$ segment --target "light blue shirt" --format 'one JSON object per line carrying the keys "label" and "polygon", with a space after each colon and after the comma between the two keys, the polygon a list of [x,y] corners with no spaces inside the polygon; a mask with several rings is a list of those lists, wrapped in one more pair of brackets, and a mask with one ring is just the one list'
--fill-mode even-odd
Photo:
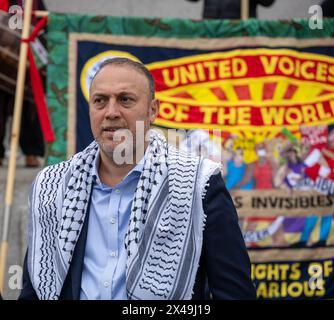
{"label": "light blue shirt", "polygon": [[127,253],[124,246],[124,238],[128,227],[131,211],[132,202],[134,195],[143,167],[144,158],[134,167],[120,183],[113,188],[102,183],[99,178],[98,173],[98,168],[100,157],[98,153],[93,169],[93,174],[97,178],[93,188],[90,208],[87,237],[82,276],[80,298],[82,300],[126,300],[126,257]]}

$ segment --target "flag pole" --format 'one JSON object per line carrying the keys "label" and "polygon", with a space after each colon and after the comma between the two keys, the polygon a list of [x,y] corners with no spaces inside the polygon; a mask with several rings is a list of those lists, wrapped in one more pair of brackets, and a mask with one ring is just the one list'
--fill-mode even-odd
{"label": "flag pole", "polygon": [[248,19],[249,17],[249,0],[241,0],[241,19],[244,20]]}
{"label": "flag pole", "polygon": [[[17,79],[15,97],[14,111],[10,147],[10,155],[7,174],[7,180],[5,200],[5,205],[2,238],[0,249],[0,292],[3,293],[5,285],[7,259],[8,251],[8,239],[12,205],[13,199],[14,188],[16,168],[17,152],[18,142],[20,134],[20,128],[23,102],[27,62],[28,43],[23,41],[21,43]],[[25,0],[24,15],[22,35],[22,39],[26,39],[29,37],[31,21],[32,7],[32,0]]]}
{"label": "flag pole", "polygon": [[37,17],[38,18],[42,18],[49,15],[49,12],[48,11],[36,10],[34,12],[33,10],[33,15]]}

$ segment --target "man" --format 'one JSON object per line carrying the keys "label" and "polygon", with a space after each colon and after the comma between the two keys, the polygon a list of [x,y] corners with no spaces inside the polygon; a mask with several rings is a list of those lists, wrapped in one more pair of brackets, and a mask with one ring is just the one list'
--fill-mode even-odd
{"label": "man", "polygon": [[244,153],[243,149],[239,148],[233,152],[232,160],[231,158],[227,163],[226,182],[226,186],[228,190],[232,190],[232,189],[236,190],[240,189],[241,190],[250,190],[254,188],[254,179],[253,175],[254,167],[254,163],[245,164],[244,159]]}
{"label": "man", "polygon": [[[241,15],[241,0],[204,0],[203,18],[208,19],[240,19]],[[267,7],[273,4],[275,0],[249,0],[249,18],[257,18],[257,5],[261,5]],[[200,0],[187,0],[193,2],[197,2]]]}
{"label": "man", "polygon": [[321,4],[321,5],[323,12],[323,16],[326,17],[334,17],[334,5],[332,0],[324,0]]}
{"label": "man", "polygon": [[253,174],[255,183],[255,189],[273,189],[273,164],[271,160],[269,158],[267,154],[266,145],[263,141],[262,143],[260,143],[255,147],[258,158],[258,159],[254,164],[254,170]]}
{"label": "man", "polygon": [[[158,114],[159,102],[154,97],[154,81],[148,70],[141,64],[125,58],[114,58],[103,63],[92,81],[89,102],[91,126],[95,140],[84,150],[67,161],[45,168],[37,177],[32,187],[30,198],[29,246],[24,268],[22,299],[139,299],[143,300],[168,299],[203,299],[205,278],[207,274],[213,299],[255,299],[255,292],[250,276],[250,263],[239,227],[236,211],[222,179],[219,165],[209,160],[183,153],[168,145],[163,136],[148,129]],[[138,124],[142,124],[145,134],[150,133],[149,140],[144,142],[138,138]],[[132,144],[130,139],[124,139],[126,135],[135,137]],[[131,164],[131,156],[137,160]]]}

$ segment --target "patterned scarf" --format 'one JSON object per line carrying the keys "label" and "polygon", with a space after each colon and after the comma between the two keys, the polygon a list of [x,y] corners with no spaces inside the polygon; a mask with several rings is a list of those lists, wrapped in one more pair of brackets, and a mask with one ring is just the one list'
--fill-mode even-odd
{"label": "patterned scarf", "polygon": [[[206,217],[202,205],[210,176],[220,171],[220,165],[209,160],[193,156],[168,145],[164,137],[152,130],[150,134],[150,142],[145,156],[144,167],[134,195],[128,229],[125,238],[125,247],[127,251],[126,284],[128,298],[144,300],[167,299],[179,300],[191,299],[202,248],[203,232]],[[92,166],[98,150],[97,142],[93,142],[83,151],[75,155],[67,161],[48,167],[41,171],[34,181],[29,200],[29,238],[28,269],[33,286],[40,299],[58,299],[68,271],[76,244],[84,222],[92,189]]]}

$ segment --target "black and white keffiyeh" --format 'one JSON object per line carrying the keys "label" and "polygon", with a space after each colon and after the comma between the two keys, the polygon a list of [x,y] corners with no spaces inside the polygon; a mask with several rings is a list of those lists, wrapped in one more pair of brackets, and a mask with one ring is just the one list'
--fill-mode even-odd
{"label": "black and white keffiyeh", "polygon": [[[125,248],[127,252],[126,285],[128,298],[144,300],[167,299],[179,300],[191,299],[202,248],[203,232],[206,217],[202,205],[210,176],[220,171],[220,164],[178,150],[168,144],[163,136],[152,130],[150,136],[150,142],[145,156],[144,167],[134,195],[128,229],[125,238]],[[40,299],[58,299],[70,265],[74,250],[84,222],[92,189],[92,173],[93,163],[98,151],[98,144],[94,141],[83,151],[77,154],[67,161],[47,167],[39,173],[32,186],[29,202],[29,236],[28,269],[33,286]]]}

